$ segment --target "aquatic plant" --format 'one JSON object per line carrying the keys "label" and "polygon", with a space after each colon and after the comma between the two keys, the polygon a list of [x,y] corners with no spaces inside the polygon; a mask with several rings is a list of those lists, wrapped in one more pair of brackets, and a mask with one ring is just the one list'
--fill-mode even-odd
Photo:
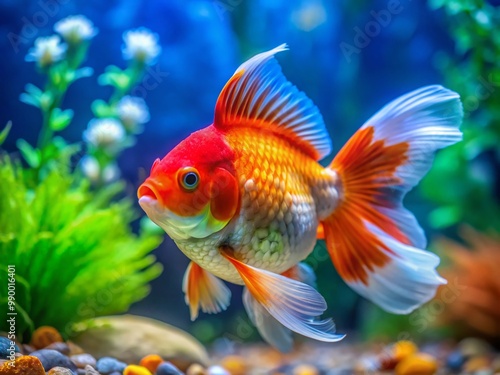
{"label": "aquatic plant", "polygon": [[466,1],[442,0],[431,0],[430,5],[446,14],[455,43],[455,55],[449,56],[443,53],[438,56],[437,63],[443,73],[448,86],[459,93],[463,101],[465,116],[462,128],[464,135],[463,141],[442,151],[437,156],[432,169],[421,185],[423,194],[438,206],[429,217],[430,224],[437,228],[445,228],[460,223],[466,223],[479,230],[493,229],[500,233],[500,198],[498,194],[498,176],[500,156],[498,146],[500,142],[500,67],[500,30],[498,26],[500,19],[500,7],[483,0]]}
{"label": "aquatic plant", "polygon": [[[95,100],[92,107],[95,117],[83,133],[85,152],[82,158],[81,143],[71,144],[56,134],[70,125],[74,115],[72,109],[62,109],[63,100],[71,84],[79,79],[92,76],[93,69],[81,66],[85,60],[90,42],[97,32],[91,21],[82,16],[72,16],[57,22],[53,28],[60,36],[39,37],[25,59],[36,63],[37,69],[48,79],[43,90],[29,83],[20,100],[41,110],[43,120],[36,147],[19,138],[17,144],[25,164],[4,152],[0,157],[0,249],[0,283],[7,285],[7,265],[15,266],[16,295],[16,330],[20,339],[28,339],[34,329],[43,325],[53,325],[67,337],[72,336],[74,323],[103,315],[124,312],[130,305],[146,296],[149,290],[148,283],[160,274],[162,268],[149,253],[161,243],[162,237],[142,221],[139,235],[132,232],[132,222],[139,218],[131,198],[124,195],[126,183],[120,180],[116,160],[122,150],[134,144],[134,137],[149,119],[149,111],[144,101],[127,95],[140,80],[147,65],[154,62],[161,50],[153,33],[140,29],[141,42],[149,32],[150,42],[146,48],[137,45],[133,30],[125,33],[124,57],[130,65],[124,70],[111,66],[99,78],[100,84],[113,86],[115,90],[109,101]],[[0,309],[6,312],[9,300],[3,288],[0,292]],[[0,132],[0,146],[7,137],[11,124]],[[0,322],[0,331],[7,331],[7,321]],[[74,168],[79,156],[81,168]]]}
{"label": "aquatic plant", "polygon": [[444,312],[438,317],[440,325],[456,327],[456,334],[464,336],[468,335],[479,336],[498,340],[500,336],[500,309],[498,305],[500,298],[500,280],[497,275],[500,258],[500,237],[482,234],[468,227],[462,229],[462,237],[466,240],[468,247],[455,241],[443,239],[438,242],[439,247],[452,262],[443,271],[443,275],[452,283],[456,283],[457,287],[449,296],[449,302],[445,306]]}

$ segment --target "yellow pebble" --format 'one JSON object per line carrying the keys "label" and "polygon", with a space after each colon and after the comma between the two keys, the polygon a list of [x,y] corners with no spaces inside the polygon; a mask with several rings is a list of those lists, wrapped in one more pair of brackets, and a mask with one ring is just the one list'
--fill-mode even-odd
{"label": "yellow pebble", "polygon": [[409,341],[399,341],[395,344],[394,345],[393,349],[394,355],[394,359],[398,362],[399,362],[405,358],[418,352],[418,348],[413,342]]}
{"label": "yellow pebble", "polygon": [[42,349],[48,346],[53,343],[58,342],[63,342],[63,339],[59,332],[54,328],[50,326],[41,326],[34,331],[31,340],[30,345],[38,349]]}
{"label": "yellow pebble", "polygon": [[151,354],[146,356],[142,358],[140,362],[140,366],[142,366],[148,369],[151,373],[155,373],[157,369],[158,366],[164,361],[160,356],[155,354]]}
{"label": "yellow pebble", "polygon": [[206,373],[206,371],[204,367],[199,364],[196,363],[189,366],[186,372],[186,375],[205,375]]}
{"label": "yellow pebble", "polygon": [[396,375],[432,375],[436,373],[437,369],[437,362],[434,357],[427,354],[421,353],[416,353],[405,358],[396,366],[395,371]]}
{"label": "yellow pebble", "polygon": [[123,375],[152,375],[151,371],[146,368],[146,367],[135,365],[128,365],[125,369],[123,373]]}
{"label": "yellow pebble", "polygon": [[242,375],[246,374],[247,370],[247,365],[246,361],[243,357],[235,355],[231,355],[222,359],[220,366],[221,366],[225,369],[232,375]]}
{"label": "yellow pebble", "polygon": [[293,369],[293,375],[318,375],[319,373],[317,368],[311,365],[305,364],[301,364],[303,365],[299,365]]}

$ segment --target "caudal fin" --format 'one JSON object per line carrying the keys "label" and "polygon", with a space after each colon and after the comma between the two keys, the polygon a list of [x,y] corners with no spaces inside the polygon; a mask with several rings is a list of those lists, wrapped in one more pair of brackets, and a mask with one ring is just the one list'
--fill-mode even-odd
{"label": "caudal fin", "polygon": [[323,222],[325,239],[332,260],[342,278],[358,293],[390,312],[404,314],[412,311],[433,297],[438,286],[447,282],[439,276],[435,269],[440,259],[435,255],[422,249],[426,247],[425,235],[415,218],[402,204],[405,194],[414,187],[430,168],[436,150],[458,142],[463,137],[459,129],[463,114],[462,106],[458,94],[439,86],[428,86],[409,93],[391,102],[365,123],[353,136],[334,159],[330,167],[338,176],[340,201],[334,212]]}

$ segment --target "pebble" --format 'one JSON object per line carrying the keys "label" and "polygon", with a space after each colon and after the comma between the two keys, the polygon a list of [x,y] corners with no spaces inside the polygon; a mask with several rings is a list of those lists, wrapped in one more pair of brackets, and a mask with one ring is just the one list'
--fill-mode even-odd
{"label": "pebble", "polygon": [[32,353],[31,355],[36,357],[40,359],[45,370],[48,371],[54,367],[58,367],[57,366],[69,368],[75,374],[77,369],[73,362],[66,356],[55,350],[47,349],[42,349]]}
{"label": "pebble", "polygon": [[139,364],[139,365],[144,367],[148,369],[150,372],[155,373],[157,369],[157,368],[164,360],[160,356],[155,354],[151,354],[142,358]]}
{"label": "pebble", "polygon": [[5,337],[0,337],[0,359],[9,359],[9,358],[11,354],[11,350],[14,349],[14,353],[19,353],[20,351],[19,347],[14,343],[13,347],[11,345],[11,340]]}
{"label": "pebble", "polygon": [[86,365],[84,369],[84,375],[100,375],[98,371],[93,367],[89,365]]}
{"label": "pebble", "polygon": [[85,353],[81,354],[73,355],[70,358],[73,363],[79,368],[84,368],[88,365],[93,366],[91,367],[96,367],[97,361],[92,355]]}
{"label": "pebble", "polygon": [[55,342],[44,348],[46,349],[50,349],[55,350],[67,356],[70,354],[70,349],[68,345],[66,343],[62,342]]}
{"label": "pebble", "polygon": [[80,354],[84,354],[85,352],[82,348],[73,342],[68,340],[66,343],[68,346],[70,350],[69,356]]}
{"label": "pebble", "polygon": [[125,369],[127,366],[125,363],[111,357],[101,357],[97,362],[96,367],[97,371],[104,375],[107,375],[113,372],[118,372],[122,373]]}
{"label": "pebble", "polygon": [[15,366],[11,368],[10,362],[5,362],[0,369],[0,375],[45,375],[45,371],[42,364],[38,358],[31,356],[23,356],[16,359],[14,364]]}
{"label": "pebble", "polygon": [[398,363],[405,358],[418,352],[418,348],[413,342],[409,341],[398,341],[393,347],[393,352],[394,358]]}
{"label": "pebble", "polygon": [[23,349],[23,353],[26,355],[28,355],[37,350],[32,346],[27,344],[24,344],[22,345]]}
{"label": "pebble", "polygon": [[225,369],[232,375],[245,375],[248,370],[248,366],[244,357],[237,355],[229,355],[222,359],[220,365]]}
{"label": "pebble", "polygon": [[34,331],[31,340],[30,345],[38,349],[42,349],[48,346],[53,343],[58,342],[63,342],[63,339],[59,332],[54,328],[50,326],[41,326]]}
{"label": "pebble", "polygon": [[46,374],[49,375],[72,375],[74,374],[70,369],[63,367],[54,367]]}
{"label": "pebble", "polygon": [[471,357],[484,355],[488,355],[492,350],[491,346],[483,340],[475,338],[467,338],[462,340],[458,343],[458,347],[463,356],[467,357]]}
{"label": "pebble", "polygon": [[318,369],[314,366],[309,364],[300,364],[293,369],[292,374],[295,375],[318,375],[319,373]]}
{"label": "pebble", "polygon": [[465,362],[465,358],[460,351],[456,350],[448,355],[446,362],[446,366],[451,370],[455,372],[460,372],[461,369]]}
{"label": "pebble", "polygon": [[206,372],[205,368],[201,365],[196,363],[191,365],[187,368],[186,375],[206,375]]}
{"label": "pebble", "polygon": [[500,355],[498,355],[493,359],[492,364],[492,368],[495,373],[500,372]]}
{"label": "pebble", "polygon": [[[222,367],[220,366],[214,365],[216,366],[210,366],[207,370],[207,374],[210,375],[230,375],[228,371]],[[159,375],[161,374],[156,374]],[[163,375],[162,373],[161,375]]]}
{"label": "pebble", "polygon": [[427,354],[422,353],[418,353],[408,357],[404,359],[396,366],[395,371],[396,375],[432,375],[436,373],[437,369],[437,362],[434,357]]}
{"label": "pebble", "polygon": [[470,373],[474,373],[481,370],[489,369],[490,365],[490,361],[487,357],[483,356],[478,356],[476,357],[470,358],[464,365],[463,367],[465,372]]}
{"label": "pebble", "polygon": [[176,366],[169,362],[163,362],[157,367],[156,371],[156,375],[182,375],[183,373]]}
{"label": "pebble", "polygon": [[151,371],[149,371],[146,367],[135,365],[128,365],[123,372],[123,375],[152,375]]}

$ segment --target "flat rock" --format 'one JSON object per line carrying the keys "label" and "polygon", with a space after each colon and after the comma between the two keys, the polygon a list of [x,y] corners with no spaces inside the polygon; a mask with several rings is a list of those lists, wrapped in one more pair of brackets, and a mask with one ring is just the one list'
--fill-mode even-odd
{"label": "flat rock", "polygon": [[190,364],[195,363],[208,364],[208,354],[202,344],[189,334],[175,327],[153,319],[130,315],[110,316],[93,319],[90,327],[73,338],[74,342],[96,358],[110,356],[129,364],[139,363],[142,358],[151,354],[156,354],[173,363],[178,367],[185,370]]}

